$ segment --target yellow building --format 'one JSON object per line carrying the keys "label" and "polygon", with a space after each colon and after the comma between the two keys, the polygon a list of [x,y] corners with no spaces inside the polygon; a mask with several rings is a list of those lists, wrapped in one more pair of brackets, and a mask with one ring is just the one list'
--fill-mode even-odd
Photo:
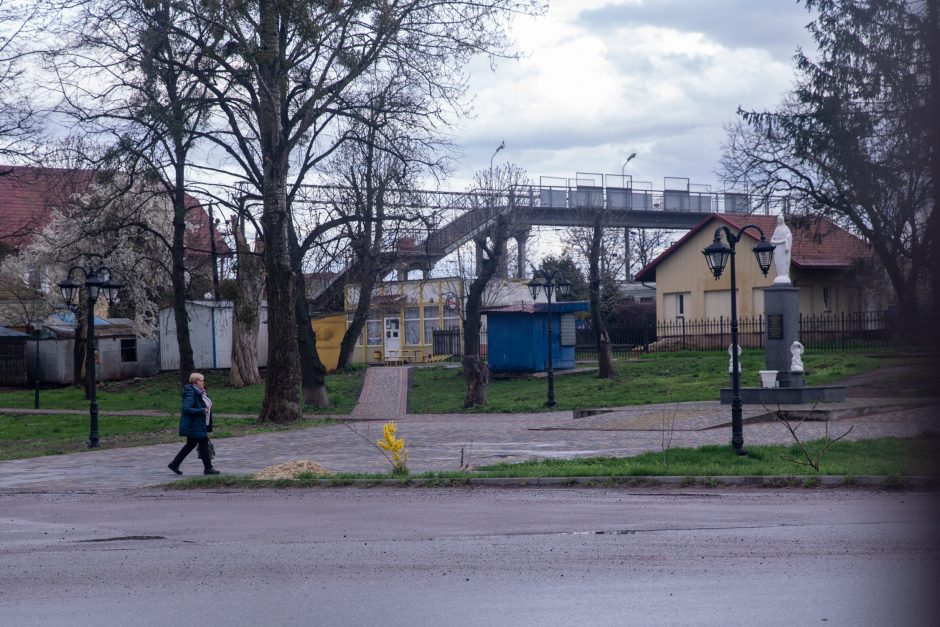
{"label": "yellow building", "polygon": [[[376,287],[371,299],[370,310],[364,330],[357,343],[352,359],[353,363],[379,363],[391,361],[424,362],[433,355],[433,331],[441,329],[458,329],[462,328],[461,313],[464,300],[463,280],[456,277],[382,283]],[[352,319],[359,300],[359,285],[347,285],[344,296],[347,328]]]}
{"label": "yellow building", "polygon": [[[787,221],[793,236],[790,273],[791,282],[799,289],[799,306],[801,315],[822,315],[881,310],[885,307],[883,291],[873,288],[860,271],[864,260],[874,258],[866,243],[825,219],[788,216]],[[716,228],[726,226],[734,233],[747,224],[753,224],[761,228],[769,241],[776,225],[776,216],[733,214],[714,214],[695,227],[637,274],[636,280],[656,284],[657,320],[664,321],[715,319],[730,317],[730,267],[716,280],[707,267],[702,252],[713,241]],[[736,246],[736,279],[738,314],[742,319],[762,316],[764,312],[763,290],[771,286],[775,273],[773,266],[767,277],[762,275],[752,250],[761,235],[750,228]]]}

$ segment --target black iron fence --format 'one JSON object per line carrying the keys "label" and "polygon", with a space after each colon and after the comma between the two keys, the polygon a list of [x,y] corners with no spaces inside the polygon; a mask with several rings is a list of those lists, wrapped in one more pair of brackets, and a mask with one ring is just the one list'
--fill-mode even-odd
{"label": "black iron fence", "polygon": [[[730,318],[721,317],[716,319],[694,320],[681,319],[644,324],[611,326],[608,330],[614,353],[619,356],[641,353],[687,351],[727,350],[731,342]],[[809,316],[799,316],[799,340],[805,347],[824,352],[886,347],[905,344],[899,338],[896,314],[889,312],[860,312],[848,314]],[[738,322],[739,345],[746,348],[762,348],[764,344],[764,316],[751,318],[740,318]],[[577,357],[586,359],[596,358],[596,338],[589,320],[584,320],[586,324],[578,328],[576,344]]]}

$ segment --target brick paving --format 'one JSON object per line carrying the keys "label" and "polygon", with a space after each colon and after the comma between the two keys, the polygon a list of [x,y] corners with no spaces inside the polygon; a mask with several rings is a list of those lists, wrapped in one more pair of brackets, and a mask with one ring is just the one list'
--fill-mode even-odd
{"label": "brick paving", "polygon": [[[413,472],[460,469],[461,463],[477,466],[503,461],[604,455],[623,456],[662,449],[662,418],[676,415],[671,446],[681,447],[729,443],[730,408],[714,402],[668,404],[626,408],[575,420],[570,411],[523,414],[406,414],[407,367],[382,367],[369,369],[360,401],[347,423],[216,440],[217,467],[225,473],[250,474],[277,463],[305,459],[315,461],[335,472],[387,472],[389,463],[372,443],[381,435],[382,422],[394,418],[409,449],[409,467]],[[100,491],[142,488],[170,482],[177,478],[165,467],[182,443],[95,451],[0,462],[0,491]],[[823,436],[827,427],[833,437],[853,426],[849,440],[888,436],[909,437],[940,432],[940,403],[922,399],[851,399],[828,421],[806,421],[798,430],[806,440]],[[745,444],[788,443],[790,435],[777,422],[757,422],[766,411],[746,407]],[[194,454],[183,463],[184,477],[201,474],[201,464]]]}

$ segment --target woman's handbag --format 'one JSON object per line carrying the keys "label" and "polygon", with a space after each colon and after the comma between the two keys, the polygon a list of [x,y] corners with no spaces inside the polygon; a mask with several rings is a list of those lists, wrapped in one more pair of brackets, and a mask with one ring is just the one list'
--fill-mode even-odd
{"label": "woman's handbag", "polygon": [[[214,445],[211,440],[208,440],[206,449],[207,449],[210,461],[215,458],[216,454],[215,453]],[[198,453],[198,458],[203,459],[201,449]]]}

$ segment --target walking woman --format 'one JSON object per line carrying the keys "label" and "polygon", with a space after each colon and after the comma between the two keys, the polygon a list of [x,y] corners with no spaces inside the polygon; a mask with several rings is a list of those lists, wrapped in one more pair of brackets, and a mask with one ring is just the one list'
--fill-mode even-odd
{"label": "walking woman", "polygon": [[184,387],[181,414],[179,428],[179,436],[187,438],[186,443],[168,466],[176,475],[181,475],[180,464],[192,450],[198,447],[204,466],[204,474],[209,475],[220,474],[218,470],[214,469],[210,457],[208,432],[212,430],[211,417],[211,409],[212,403],[205,390],[205,380],[202,374],[193,372],[190,376],[189,384]]}

